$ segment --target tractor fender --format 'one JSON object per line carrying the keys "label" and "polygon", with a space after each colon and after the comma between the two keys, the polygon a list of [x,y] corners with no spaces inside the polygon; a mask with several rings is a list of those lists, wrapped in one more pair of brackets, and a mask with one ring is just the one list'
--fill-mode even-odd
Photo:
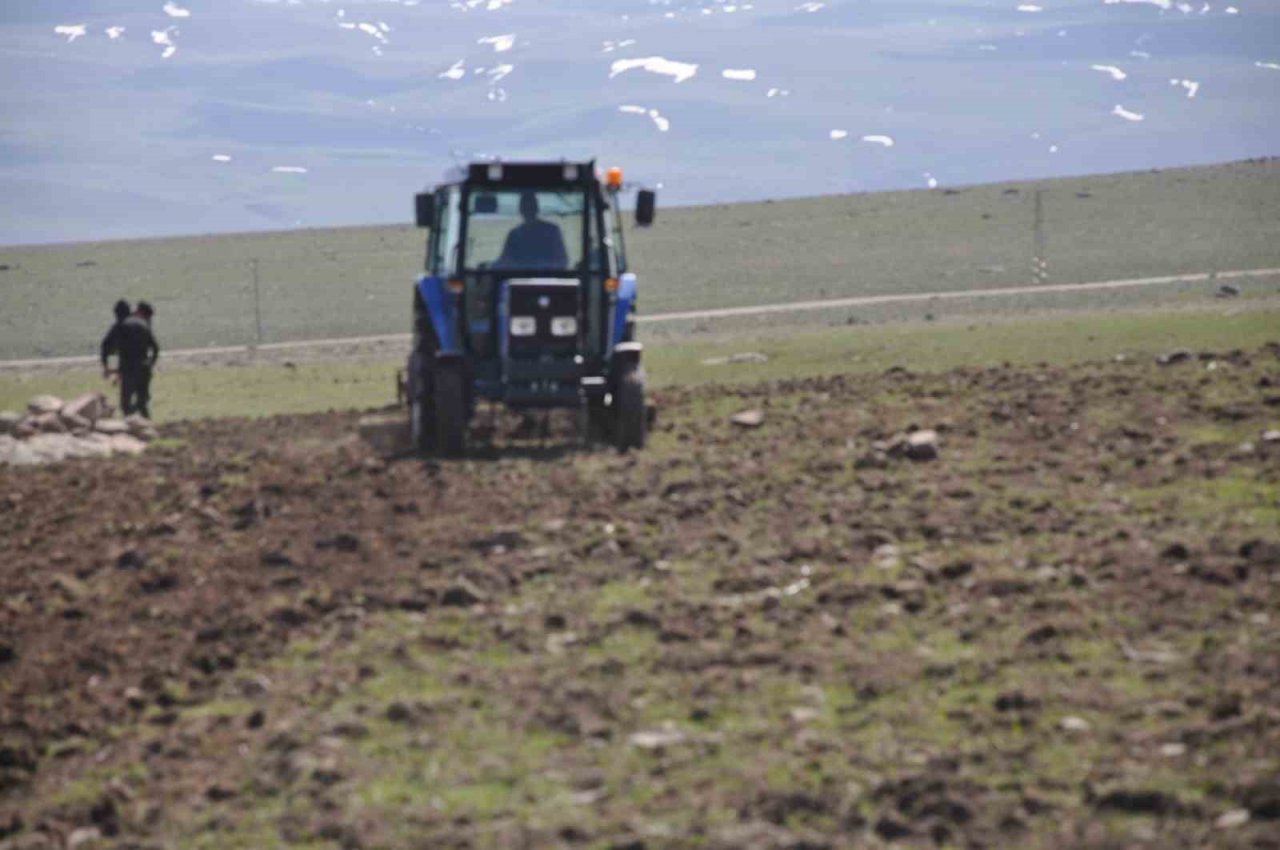
{"label": "tractor fender", "polygon": [[417,289],[428,314],[439,345],[439,353],[461,353],[457,331],[457,316],[458,310],[457,297],[447,289],[445,278],[435,276],[423,275],[418,278]]}
{"label": "tractor fender", "polygon": [[619,374],[624,367],[635,367],[639,365],[643,349],[643,344],[635,341],[619,342],[615,347],[612,356],[612,369],[615,375]]}

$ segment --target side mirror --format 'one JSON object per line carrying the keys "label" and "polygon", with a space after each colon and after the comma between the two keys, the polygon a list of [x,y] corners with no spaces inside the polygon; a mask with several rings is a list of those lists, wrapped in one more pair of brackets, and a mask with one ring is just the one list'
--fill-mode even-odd
{"label": "side mirror", "polygon": [[498,212],[498,199],[496,195],[488,193],[477,195],[476,199],[474,211],[479,214],[493,214]]}
{"label": "side mirror", "polygon": [[656,207],[656,193],[652,190],[640,190],[637,195],[637,203],[635,213],[635,221],[638,226],[647,227],[653,223]]}
{"label": "side mirror", "polygon": [[416,225],[420,228],[431,228],[435,222],[435,198],[433,194],[429,193],[418,193],[415,198]]}

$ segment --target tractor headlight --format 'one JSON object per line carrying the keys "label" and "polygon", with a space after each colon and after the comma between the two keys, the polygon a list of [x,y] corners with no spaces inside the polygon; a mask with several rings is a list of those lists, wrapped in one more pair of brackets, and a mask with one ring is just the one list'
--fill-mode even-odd
{"label": "tractor headlight", "polygon": [[554,337],[566,337],[576,335],[578,326],[577,321],[575,317],[553,317],[551,321],[551,332]]}
{"label": "tractor headlight", "polygon": [[511,336],[518,337],[529,337],[535,335],[537,326],[536,318],[531,316],[513,316],[510,320],[509,328]]}

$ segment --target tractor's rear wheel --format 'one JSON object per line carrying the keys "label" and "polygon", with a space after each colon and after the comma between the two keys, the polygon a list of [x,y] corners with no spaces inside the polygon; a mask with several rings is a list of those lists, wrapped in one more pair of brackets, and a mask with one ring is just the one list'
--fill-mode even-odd
{"label": "tractor's rear wheel", "polygon": [[411,401],[409,410],[411,439],[414,450],[420,453],[428,453],[431,448],[431,430],[429,426],[431,416],[426,399],[420,398]]}
{"label": "tractor's rear wheel", "polygon": [[434,448],[434,409],[428,381],[422,367],[420,356],[416,353],[410,356],[406,378],[406,388],[409,404],[410,433],[413,449],[420,453],[428,453]]}
{"label": "tractor's rear wheel", "polygon": [[618,378],[613,395],[615,443],[618,450],[624,452],[630,449],[641,449],[645,446],[647,419],[645,404],[645,375],[642,368],[635,366],[626,368]]}
{"label": "tractor's rear wheel", "polygon": [[435,446],[440,455],[447,457],[459,457],[465,453],[468,416],[465,379],[461,369],[451,366],[445,366],[436,370],[433,382]]}

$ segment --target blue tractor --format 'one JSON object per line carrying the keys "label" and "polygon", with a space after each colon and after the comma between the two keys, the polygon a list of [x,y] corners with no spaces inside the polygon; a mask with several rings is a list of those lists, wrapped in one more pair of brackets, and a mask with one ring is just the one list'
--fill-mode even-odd
{"label": "blue tractor", "polygon": [[[620,169],[611,169],[602,179],[593,162],[481,163],[459,169],[452,179],[416,197],[416,225],[429,229],[424,270],[414,289],[413,345],[404,380],[414,447],[424,453],[445,456],[465,455],[470,423],[480,399],[519,410],[566,408],[577,411],[580,428],[625,450],[643,448],[648,421],[640,343],[635,340],[636,278],[627,265],[620,201],[624,186]],[[655,192],[641,189],[636,198],[635,221],[643,227],[653,222]]]}

